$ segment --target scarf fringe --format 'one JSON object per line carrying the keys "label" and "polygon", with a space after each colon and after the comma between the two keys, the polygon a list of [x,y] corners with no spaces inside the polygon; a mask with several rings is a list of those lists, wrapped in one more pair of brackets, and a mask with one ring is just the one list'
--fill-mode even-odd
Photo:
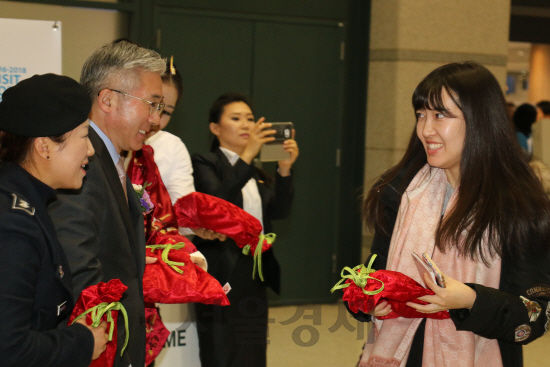
{"label": "scarf fringe", "polygon": [[388,359],[377,355],[375,356],[371,355],[368,360],[367,362],[361,360],[357,367],[399,367],[401,363],[401,362],[395,359],[396,358]]}

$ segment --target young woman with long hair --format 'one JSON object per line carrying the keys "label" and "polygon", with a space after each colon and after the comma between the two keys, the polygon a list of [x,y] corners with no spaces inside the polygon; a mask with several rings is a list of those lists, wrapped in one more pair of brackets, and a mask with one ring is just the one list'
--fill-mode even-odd
{"label": "young woman with long hair", "polygon": [[[504,97],[497,80],[485,67],[473,62],[446,64],[431,72],[417,87],[413,94],[412,102],[416,117],[416,123],[405,154],[398,164],[385,173],[367,194],[363,210],[366,224],[375,231],[371,252],[377,256],[372,268],[400,271],[427,285],[436,295],[421,297],[428,305],[407,304],[425,314],[448,310],[451,318],[445,320],[400,318],[381,321],[375,318],[392,312],[387,303],[379,304],[371,314],[353,314],[362,321],[374,320],[373,336],[366,344],[359,366],[522,366],[522,345],[542,336],[548,328],[550,289],[550,202],[521,151],[512,126],[507,117]],[[440,287],[429,279],[420,279],[411,256],[412,251],[429,254],[444,274],[446,288]]]}

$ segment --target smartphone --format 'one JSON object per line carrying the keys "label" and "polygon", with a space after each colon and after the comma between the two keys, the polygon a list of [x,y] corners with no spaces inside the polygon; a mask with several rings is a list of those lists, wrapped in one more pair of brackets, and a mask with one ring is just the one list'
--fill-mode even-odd
{"label": "smartphone", "polygon": [[263,145],[260,151],[260,161],[264,162],[277,161],[287,159],[290,157],[290,154],[284,151],[283,142],[288,139],[292,139],[293,123],[291,122],[273,122],[271,127],[265,129],[271,130],[275,130],[275,134],[269,136],[275,137],[275,140],[267,143]]}
{"label": "smartphone", "polygon": [[415,264],[423,282],[424,282],[424,274],[428,273],[431,279],[440,287],[445,288],[446,286],[444,278],[438,268],[427,253],[423,253],[422,256],[413,251],[411,254],[414,260]]}
{"label": "smartphone", "polygon": [[444,288],[446,287],[445,280],[441,272],[437,266],[432,260],[430,256],[426,253],[422,254],[423,259],[428,265],[432,270],[436,279],[436,283],[441,287]]}

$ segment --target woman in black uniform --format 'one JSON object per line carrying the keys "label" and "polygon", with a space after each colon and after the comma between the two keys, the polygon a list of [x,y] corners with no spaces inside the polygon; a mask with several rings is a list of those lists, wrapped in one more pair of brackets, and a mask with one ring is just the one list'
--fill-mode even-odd
{"label": "woman in black uniform", "polygon": [[[232,93],[220,96],[210,109],[210,129],[215,138],[210,154],[196,154],[192,158],[196,191],[222,198],[242,208],[262,222],[265,234],[271,232],[271,220],[289,217],[294,192],[291,168],[298,155],[298,147],[294,138],[284,141],[285,150],[289,153],[289,158],[278,162],[278,169],[274,181],[252,165],[252,161],[264,143],[274,140],[270,135],[276,132],[268,128],[272,126],[261,118],[256,123],[249,103],[242,95]],[[227,294],[232,305],[224,307],[196,304],[199,342],[201,363],[203,367],[260,367],[266,365],[267,329],[268,315],[266,285],[278,293],[280,288],[279,266],[271,249],[262,254],[264,282],[252,279],[253,257],[243,253],[229,238],[226,242],[198,240],[194,243],[207,259],[210,273],[223,285],[228,282],[233,289]]]}
{"label": "woman in black uniform", "polygon": [[104,351],[107,339],[105,322],[95,329],[86,325],[84,320],[68,327],[57,329],[68,317],[74,305],[73,299],[71,273],[46,208],[56,197],[55,188],[80,189],[86,172],[83,168],[94,151],[88,137],[88,118],[91,102],[84,88],[71,78],[50,74],[31,77],[6,90],[0,105],[0,250],[0,323],[2,330],[0,338],[0,358],[2,366],[83,366],[87,366]]}

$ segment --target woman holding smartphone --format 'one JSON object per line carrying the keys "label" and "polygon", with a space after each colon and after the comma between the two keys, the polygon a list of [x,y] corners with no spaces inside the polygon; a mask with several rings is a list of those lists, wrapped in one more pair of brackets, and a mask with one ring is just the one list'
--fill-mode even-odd
{"label": "woman holding smartphone", "polygon": [[[271,220],[289,217],[294,192],[291,168],[299,154],[298,146],[294,138],[284,141],[284,150],[289,153],[289,158],[278,162],[278,168],[274,180],[264,172],[254,167],[252,163],[264,143],[274,140],[271,124],[265,123],[262,117],[256,122],[249,102],[241,94],[231,93],[220,96],[213,104],[210,110],[209,126],[214,138],[210,154],[196,154],[192,158],[196,190],[224,199],[242,208],[262,222],[265,234],[272,231]],[[223,285],[228,283],[233,289],[227,294],[231,305],[226,307],[196,304],[201,365],[205,367],[238,366],[262,367],[266,365],[267,329],[268,314],[266,284],[279,294],[280,282],[279,266],[271,248],[262,255],[265,283],[258,279],[252,280],[253,256],[245,255],[229,238],[226,242],[199,240],[194,243],[205,256],[209,264],[209,272]]]}
{"label": "woman holding smartphone", "polygon": [[[412,98],[416,122],[406,153],[399,163],[384,174],[368,193],[364,206],[365,222],[376,230],[371,253],[378,255],[372,268],[400,271],[426,284],[436,295],[420,297],[427,305],[407,304],[425,314],[448,310],[451,318],[446,320],[401,318],[384,320],[376,319],[392,311],[387,303],[379,304],[371,314],[353,314],[358,319],[364,321],[374,320],[373,334],[366,344],[359,366],[522,366],[522,346],[544,334],[548,328],[550,313],[550,202],[522,153],[506,113],[505,101],[499,83],[485,67],[473,62],[447,64],[433,71],[417,86]],[[411,256],[412,251],[429,254],[442,272],[446,288],[438,286],[427,276],[420,280]]]}
{"label": "woman holding smartphone", "polygon": [[5,90],[0,106],[0,242],[2,251],[0,258],[0,324],[2,328],[0,339],[0,358],[2,366],[27,366],[32,367],[63,366],[86,367],[103,352],[107,341],[106,322],[102,322],[97,328],[88,327],[83,319],[65,328],[58,328],[66,323],[74,306],[74,299],[71,272],[47,210],[47,205],[56,199],[56,189],[80,189],[86,174],[85,167],[94,150],[88,138],[88,115],[91,108],[90,98],[82,86],[70,78],[52,74],[32,76]]}

